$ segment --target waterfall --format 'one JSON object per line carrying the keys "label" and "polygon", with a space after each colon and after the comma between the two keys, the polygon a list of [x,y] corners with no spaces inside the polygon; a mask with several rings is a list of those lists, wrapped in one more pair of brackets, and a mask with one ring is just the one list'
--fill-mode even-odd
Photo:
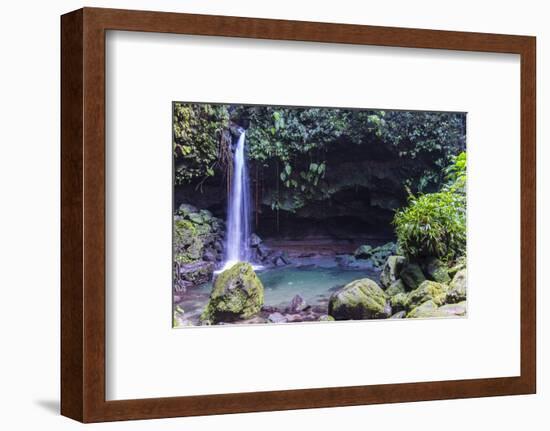
{"label": "waterfall", "polygon": [[233,172],[231,180],[231,187],[228,202],[228,206],[226,230],[226,236],[225,259],[223,267],[225,269],[229,268],[238,261],[243,261],[248,262],[250,259],[249,244],[250,238],[250,216],[251,212],[250,201],[251,203],[248,172],[245,155],[245,131],[242,131],[237,143],[233,159]]}

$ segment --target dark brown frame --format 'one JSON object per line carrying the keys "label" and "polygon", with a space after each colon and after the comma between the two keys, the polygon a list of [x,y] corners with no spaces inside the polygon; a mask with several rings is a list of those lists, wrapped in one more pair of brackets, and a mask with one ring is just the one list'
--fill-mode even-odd
{"label": "dark brown frame", "polygon": [[[341,406],[535,393],[536,389],[536,147],[536,87],[536,41],[535,37],[321,23],[233,17],[89,8],[83,8],[61,17],[61,262],[61,414],[83,422],[90,422]],[[521,58],[521,376],[513,377],[292,390],[111,401],[105,398],[105,30],[119,30],[318,42],[519,54]]]}

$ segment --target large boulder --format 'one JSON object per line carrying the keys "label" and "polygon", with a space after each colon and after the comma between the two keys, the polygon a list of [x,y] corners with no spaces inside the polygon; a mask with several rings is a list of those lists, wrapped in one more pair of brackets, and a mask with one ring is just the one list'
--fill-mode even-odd
{"label": "large boulder", "polygon": [[223,272],[215,279],[209,302],[201,317],[202,320],[208,320],[213,323],[224,322],[229,322],[241,319],[247,319],[260,311],[264,301],[264,289],[262,284],[250,264],[244,262],[240,262]]}
{"label": "large boulder", "polygon": [[424,266],[424,271],[428,278],[439,283],[450,283],[451,279],[448,273],[448,269],[446,265],[442,261],[435,257],[430,257],[425,261]]}
{"label": "large boulder", "polygon": [[337,320],[348,320],[377,319],[388,318],[391,314],[391,307],[386,294],[372,279],[365,278],[351,282],[335,293],[330,297],[328,307],[328,314]]}
{"label": "large boulder", "polygon": [[407,263],[400,273],[400,277],[408,288],[412,290],[416,289],[421,283],[425,281],[425,277],[420,266],[416,263]]}
{"label": "large boulder", "polygon": [[400,273],[404,267],[406,263],[406,258],[401,256],[389,256],[383,266],[382,271],[380,275],[380,282],[384,288],[389,288],[392,284],[398,280]]}
{"label": "large boulder", "polygon": [[445,304],[447,293],[449,288],[447,285],[427,280],[422,282],[419,287],[408,294],[406,302],[406,307],[409,311],[413,309],[427,301],[433,301],[438,306]]}
{"label": "large boulder", "polygon": [[467,294],[467,269],[463,269],[458,271],[451,282],[447,294],[446,303],[458,303],[466,300]]}

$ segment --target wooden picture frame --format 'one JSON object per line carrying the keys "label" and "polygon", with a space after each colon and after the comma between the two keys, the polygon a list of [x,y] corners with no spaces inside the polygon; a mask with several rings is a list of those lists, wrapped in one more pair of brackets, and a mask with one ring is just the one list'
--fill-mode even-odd
{"label": "wooden picture frame", "polygon": [[[61,174],[61,414],[83,422],[91,422],[341,406],[536,393],[536,156],[535,73],[536,41],[535,37],[292,21],[90,8],[85,8],[61,16]],[[105,36],[106,30],[117,30],[351,44],[519,54],[521,59],[521,376],[513,377],[325,388],[110,401],[106,401],[105,330]]]}

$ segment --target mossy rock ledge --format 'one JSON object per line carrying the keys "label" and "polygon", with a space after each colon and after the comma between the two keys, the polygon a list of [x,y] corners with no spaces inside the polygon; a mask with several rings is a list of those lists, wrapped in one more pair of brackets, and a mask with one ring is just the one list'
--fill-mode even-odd
{"label": "mossy rock ledge", "polygon": [[330,297],[328,307],[328,314],[337,320],[385,319],[391,316],[391,307],[389,303],[388,297],[382,289],[371,279],[365,278],[351,282],[335,293]]}
{"label": "mossy rock ledge", "polygon": [[262,284],[250,264],[244,262],[240,262],[219,274],[215,280],[209,302],[201,316],[201,320],[213,323],[226,322],[231,322],[243,319],[248,319],[260,311],[264,301],[264,289]]}

